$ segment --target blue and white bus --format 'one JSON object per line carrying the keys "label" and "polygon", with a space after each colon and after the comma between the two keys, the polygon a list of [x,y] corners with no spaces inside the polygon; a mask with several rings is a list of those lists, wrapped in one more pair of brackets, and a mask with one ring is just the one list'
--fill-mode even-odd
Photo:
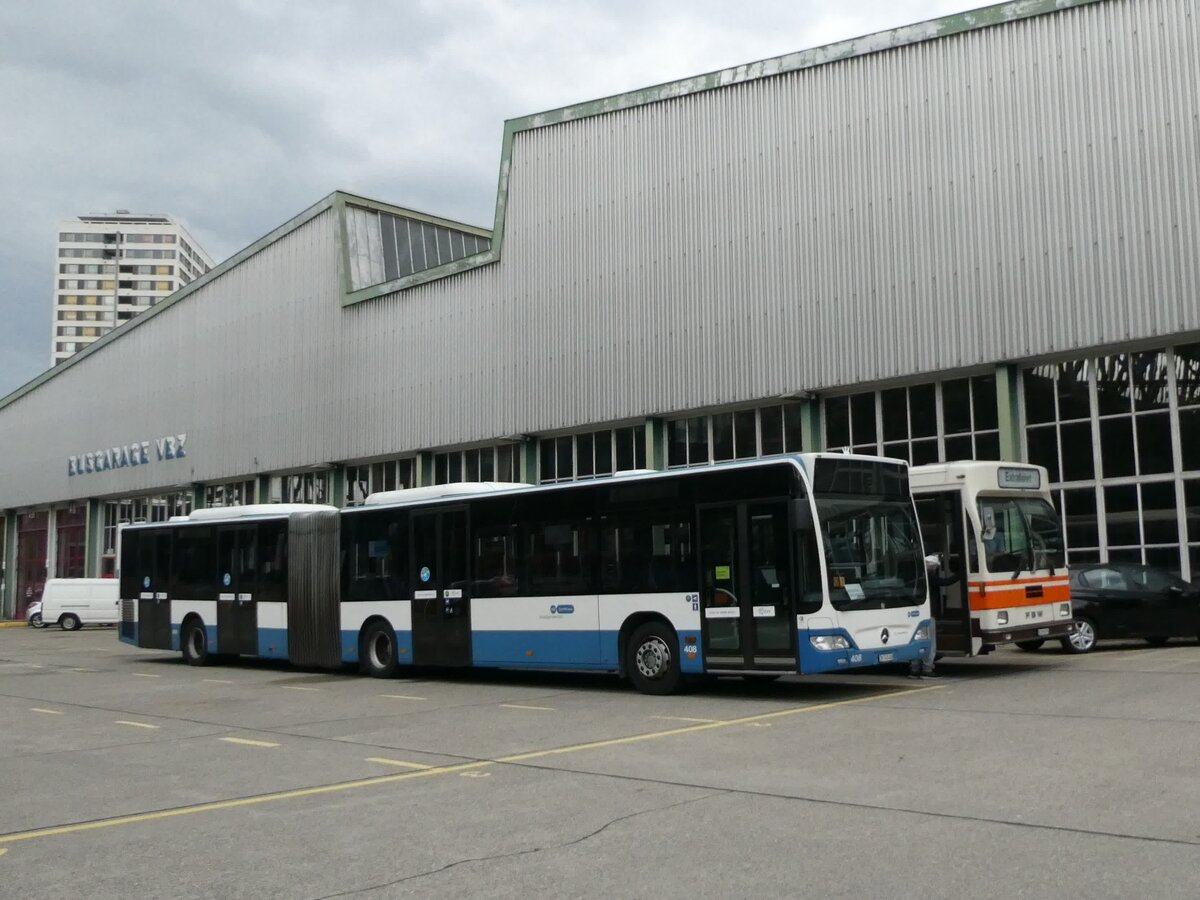
{"label": "blue and white bus", "polygon": [[620,673],[645,693],[669,694],[688,676],[711,674],[771,675],[828,672],[921,658],[930,653],[930,609],[922,548],[905,462],[838,454],[800,454],[677,471],[640,473],[552,486],[488,483],[451,484],[371,495],[362,507],[340,510],[323,506],[263,505],[197,511],[184,519],[123,528],[120,578],[122,605],[121,640],[145,648],[180,650],[186,662],[200,666],[219,656],[248,655],[325,668],[353,666],[380,678],[410,666],[589,670]]}

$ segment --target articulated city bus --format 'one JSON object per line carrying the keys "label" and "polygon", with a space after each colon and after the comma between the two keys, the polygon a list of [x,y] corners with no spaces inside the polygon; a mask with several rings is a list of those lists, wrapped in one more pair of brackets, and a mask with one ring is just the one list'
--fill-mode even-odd
{"label": "articulated city bus", "polygon": [[930,587],[938,654],[975,656],[1006,642],[1032,646],[1045,640],[1070,635],[1073,625],[1069,585],[1061,523],[1046,488],[1047,474],[1043,467],[993,462],[954,462],[913,467],[910,480],[927,553],[938,555],[940,586]]}
{"label": "articulated city bus", "polygon": [[488,483],[453,484],[374,494],[359,508],[264,505],[198,511],[183,519],[122,529],[120,639],[141,647],[180,650],[188,663],[203,664],[220,654],[268,657],[319,667],[357,666],[372,676],[390,676],[408,665],[618,671],[647,693],[670,693],[688,676],[710,674],[766,675],[825,672],[924,658],[929,654],[929,601],[923,554],[905,463],[873,457],[804,454],[677,471],[634,474],[553,486]]}

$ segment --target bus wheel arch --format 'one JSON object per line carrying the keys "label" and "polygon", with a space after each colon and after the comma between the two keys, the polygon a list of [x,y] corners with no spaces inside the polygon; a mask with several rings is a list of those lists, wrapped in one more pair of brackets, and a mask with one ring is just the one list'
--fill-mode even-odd
{"label": "bus wheel arch", "polygon": [[662,695],[676,692],[682,679],[678,635],[672,624],[661,614],[645,613],[631,616],[623,623],[619,636],[621,674],[629,678],[636,689],[644,693]]}
{"label": "bus wheel arch", "polygon": [[395,631],[390,622],[383,616],[373,616],[364,622],[359,635],[359,657],[361,671],[373,677],[386,677],[396,674],[398,667],[398,650]]}
{"label": "bus wheel arch", "polygon": [[207,633],[204,623],[200,616],[195,613],[189,613],[184,619],[180,627],[180,649],[184,660],[187,664],[195,666],[207,666],[211,660],[208,644]]}

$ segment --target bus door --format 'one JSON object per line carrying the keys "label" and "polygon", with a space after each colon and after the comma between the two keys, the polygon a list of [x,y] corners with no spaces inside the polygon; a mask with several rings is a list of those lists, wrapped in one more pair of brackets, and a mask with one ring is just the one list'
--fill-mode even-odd
{"label": "bus door", "polygon": [[220,653],[258,655],[258,635],[257,608],[255,600],[257,559],[257,525],[221,528],[218,532],[218,568],[219,588],[217,608],[217,648]]}
{"label": "bus door", "polygon": [[786,501],[767,501],[703,507],[700,511],[700,542],[702,635],[706,667],[711,670],[795,670],[796,662],[790,526]]}
{"label": "bus door", "polygon": [[137,569],[140,580],[138,584],[138,646],[145,648],[171,649],[171,605],[169,597],[169,576],[171,561],[171,533],[167,529],[150,533],[142,532],[137,542],[138,564]]}
{"label": "bus door", "polygon": [[955,489],[916,496],[915,502],[926,555],[935,555],[940,563],[937,571],[929,573],[932,614],[936,624],[937,653],[970,655],[972,648],[971,617],[968,586],[969,574],[962,494]]}
{"label": "bus door", "polygon": [[414,513],[411,522],[412,546],[411,573],[413,663],[418,665],[469,666],[472,661],[470,606],[468,513],[464,507],[444,510]]}

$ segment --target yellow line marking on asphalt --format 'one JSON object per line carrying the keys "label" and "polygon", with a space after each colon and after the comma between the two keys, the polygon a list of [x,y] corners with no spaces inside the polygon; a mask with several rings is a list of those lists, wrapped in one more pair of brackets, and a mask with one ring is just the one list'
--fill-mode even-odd
{"label": "yellow line marking on asphalt", "polygon": [[160,726],[152,724],[126,720],[116,720],[115,724],[141,728],[146,729],[159,729]]}
{"label": "yellow line marking on asphalt", "polygon": [[[123,816],[68,825],[54,826],[0,836],[0,844],[9,844],[32,839],[62,835],[255,805],[278,801],[336,793],[432,776],[469,771],[507,763],[514,763],[597,748],[622,745],[743,724],[767,718],[777,718],[937,690],[938,685],[877,693],[864,697],[788,709],[737,719],[691,725],[663,731],[526,753],[490,760],[485,760],[312,787]],[[239,739],[223,738],[236,743]]]}
{"label": "yellow line marking on asphalt", "polygon": [[514,709],[544,711],[556,711],[554,708],[539,706],[515,704],[507,704],[503,703],[498,705],[505,708]]}
{"label": "yellow line marking on asphalt", "polygon": [[202,679],[202,681],[207,683],[226,684],[233,684],[234,682],[230,680],[216,679]]}
{"label": "yellow line marking on asphalt", "polygon": [[319,688],[303,686],[282,685],[281,688],[290,690],[315,692],[320,690]]}
{"label": "yellow line marking on asphalt", "polygon": [[42,708],[31,708],[31,711],[38,713],[44,714],[57,715],[64,715],[65,713],[61,711],[50,709]]}
{"label": "yellow line marking on asphalt", "polygon": [[154,678],[159,678],[162,676],[158,674],[142,673],[132,673],[133,677]]}
{"label": "yellow line marking on asphalt", "polygon": [[663,716],[651,716],[652,719],[680,721],[699,723],[712,723],[720,721],[716,719],[679,716]]}
{"label": "yellow line marking on asphalt", "polygon": [[467,772],[463,772],[459,773],[461,777],[484,778],[492,776],[490,772],[476,771],[471,771]]}
{"label": "yellow line marking on asphalt", "polygon": [[366,761],[381,764],[420,770],[426,770],[434,768],[434,766],[391,759],[378,757],[367,758]]}
{"label": "yellow line marking on asphalt", "polygon": [[378,695],[386,698],[416,701],[423,701],[428,698],[408,695],[386,694]]}
{"label": "yellow line marking on asphalt", "polygon": [[231,737],[224,737],[218,739],[229,743],[266,748],[280,747],[280,744],[271,742]]}

